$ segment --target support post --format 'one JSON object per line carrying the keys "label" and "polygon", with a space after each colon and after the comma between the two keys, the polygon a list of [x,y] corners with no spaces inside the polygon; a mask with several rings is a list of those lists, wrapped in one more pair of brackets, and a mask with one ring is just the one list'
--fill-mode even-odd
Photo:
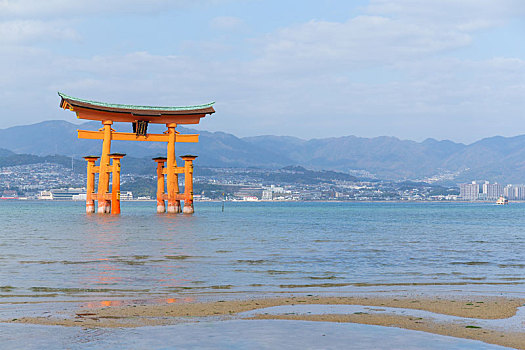
{"label": "support post", "polygon": [[165,213],[166,210],[164,197],[165,191],[165,179],[163,171],[165,162],[166,162],[167,158],[163,157],[152,158],[157,164],[157,192],[156,196],[157,200],[157,213]]}
{"label": "support post", "polygon": [[87,156],[83,157],[87,162],[87,173],[86,196],[86,213],[94,213],[95,211],[94,184],[95,186],[95,171],[94,173],[95,162],[100,158],[96,156]]}
{"label": "support post", "polygon": [[126,155],[118,153],[113,153],[108,155],[112,161],[112,175],[111,210],[111,214],[116,215],[120,214],[120,168],[121,170],[120,160]]}
{"label": "support post", "polygon": [[179,192],[178,181],[178,176],[175,172],[175,169],[177,166],[175,155],[175,145],[176,133],[175,129],[177,125],[176,123],[170,123],[165,125],[168,127],[168,134],[167,157],[167,186],[168,202],[167,213],[181,213],[180,200],[176,200],[176,196]]}
{"label": "support post", "polygon": [[181,159],[184,160],[185,187],[184,194],[184,205],[183,214],[194,214],[193,195],[193,161],[198,157],[191,155],[186,155],[181,157]]}
{"label": "support post", "polygon": [[104,136],[102,149],[102,153],[100,163],[99,173],[98,192],[98,213],[110,213],[111,209],[111,201],[106,200],[106,195],[109,191],[109,175],[108,171],[110,164],[110,160],[109,156],[111,147],[111,137],[112,132],[111,125],[114,123],[110,120],[106,120],[102,122],[103,126]]}

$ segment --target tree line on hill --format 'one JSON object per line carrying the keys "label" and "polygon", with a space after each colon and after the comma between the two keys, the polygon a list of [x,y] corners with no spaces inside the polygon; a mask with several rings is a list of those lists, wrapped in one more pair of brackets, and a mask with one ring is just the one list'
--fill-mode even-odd
{"label": "tree line on hill", "polygon": [[[254,167],[277,169],[287,166],[301,166],[314,170],[328,170],[351,174],[366,173],[381,179],[404,180],[419,180],[438,175],[454,174],[442,177],[456,183],[480,179],[503,183],[525,183],[525,135],[513,137],[491,137],[467,145],[446,140],[442,141],[431,139],[420,142],[401,140],[394,137],[363,138],[351,136],[306,140],[292,137],[266,135],[240,138],[227,133],[200,131],[179,127],[180,133],[200,133],[200,142],[196,144],[177,144],[177,154],[195,154],[199,156],[195,165],[206,167]],[[77,128],[92,130],[100,128],[99,123],[91,122],[77,125],[64,121],[49,121],[31,125],[0,129],[0,147],[16,153],[40,156],[58,155],[79,157],[91,154],[99,155],[101,146],[99,140],[78,140],[76,133]],[[111,151],[127,153],[129,172],[147,171],[142,169],[154,169],[154,162],[149,158],[166,155],[166,146],[161,143],[115,141]],[[163,131],[163,125],[150,125],[149,132],[159,133]],[[114,127],[119,131],[131,131],[131,126],[117,123]],[[33,161],[27,157],[23,162]]]}

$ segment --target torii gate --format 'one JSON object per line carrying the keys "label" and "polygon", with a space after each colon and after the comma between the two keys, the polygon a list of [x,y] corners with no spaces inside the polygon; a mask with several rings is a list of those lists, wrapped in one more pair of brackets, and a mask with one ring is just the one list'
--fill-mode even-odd
{"label": "torii gate", "polygon": [[[194,212],[193,199],[193,161],[197,156],[187,155],[181,157],[184,162],[184,167],[177,167],[175,152],[175,142],[198,142],[199,134],[193,134],[181,135],[175,129],[178,124],[198,124],[202,118],[209,114],[215,113],[212,103],[201,105],[178,107],[168,107],[140,106],[105,103],[81,99],[65,95],[59,92],[61,99],[60,107],[75,112],[78,119],[97,120],[102,122],[103,128],[97,131],[78,130],[78,139],[99,139],[103,140],[101,157],[93,156],[83,157],[87,162],[87,184],[86,213],[95,213],[95,200],[98,201],[98,213],[120,214],[120,160],[126,154],[111,153],[111,140],[167,142],[167,158],[161,157],[152,159],[157,163],[157,213],[181,213],[180,200],[184,201],[183,213],[190,214]],[[117,132],[110,127],[115,122],[132,122],[134,133]],[[148,123],[166,124],[167,130],[162,134],[147,134]],[[178,174],[185,174],[185,193],[179,193]],[[95,174],[99,174],[97,192],[95,192]],[[112,187],[109,191],[110,173],[112,177]],[[166,174],[167,192],[164,187],[165,179]],[[94,164],[100,157],[100,162],[98,166]],[[165,199],[168,203],[166,211]]]}

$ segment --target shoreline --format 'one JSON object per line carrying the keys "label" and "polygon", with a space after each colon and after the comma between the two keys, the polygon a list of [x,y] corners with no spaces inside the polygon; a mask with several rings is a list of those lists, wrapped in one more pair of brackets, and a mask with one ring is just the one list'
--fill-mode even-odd
{"label": "shoreline", "polygon": [[[404,200],[400,199],[390,200],[258,200],[254,201],[240,200],[223,200],[214,199],[210,200],[194,200],[194,203],[223,203],[221,202],[229,203],[453,203],[476,204],[492,204],[496,205],[496,202],[491,200],[479,200],[475,201],[469,200]],[[65,202],[82,203],[86,200],[71,200],[61,199],[49,200],[45,199],[15,198],[0,198],[0,201],[13,202],[17,201],[30,202]],[[121,202],[156,202],[156,199],[134,199],[132,200],[121,200]],[[511,200],[508,204],[517,203],[525,203],[525,200]]]}
{"label": "shoreline", "polygon": [[[403,295],[393,296],[362,295],[358,296],[318,296],[309,294],[304,296],[253,298],[227,300],[178,302],[175,298],[172,303],[152,304],[134,304],[122,306],[82,307],[70,313],[50,316],[26,316],[0,321],[4,323],[13,323],[92,328],[126,328],[171,325],[183,323],[215,320],[219,321],[235,319],[242,320],[293,320],[342,323],[355,323],[399,328],[455,337],[482,341],[486,343],[525,349],[525,329],[505,329],[473,326],[477,321],[502,320],[515,316],[519,308],[525,305],[525,298],[494,297],[486,296],[463,296],[453,297]],[[379,308],[365,312],[343,313],[300,314],[292,313],[278,314],[268,313],[267,307],[317,305],[354,305]],[[415,310],[432,313],[438,316],[451,316],[451,320],[437,320],[431,317],[411,317],[409,312]],[[378,313],[374,311],[386,311],[380,308],[397,308],[408,314],[388,313]],[[466,318],[471,322],[467,324],[456,321],[454,317]],[[252,315],[241,315],[251,311]]]}

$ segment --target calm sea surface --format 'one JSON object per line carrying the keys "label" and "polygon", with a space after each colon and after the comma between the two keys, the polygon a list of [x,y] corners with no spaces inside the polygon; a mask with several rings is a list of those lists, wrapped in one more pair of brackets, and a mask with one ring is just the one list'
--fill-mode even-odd
{"label": "calm sea surface", "polygon": [[368,288],[441,288],[445,290],[479,291],[517,293],[525,291],[525,204],[512,203],[507,206],[465,203],[225,203],[225,211],[221,212],[221,203],[196,203],[196,215],[156,215],[154,202],[123,202],[121,217],[84,215],[84,203],[1,201],[0,207],[0,294],[2,302],[30,300],[53,300],[160,297],[168,295],[215,292],[236,292],[255,293],[267,291],[364,291]]}

